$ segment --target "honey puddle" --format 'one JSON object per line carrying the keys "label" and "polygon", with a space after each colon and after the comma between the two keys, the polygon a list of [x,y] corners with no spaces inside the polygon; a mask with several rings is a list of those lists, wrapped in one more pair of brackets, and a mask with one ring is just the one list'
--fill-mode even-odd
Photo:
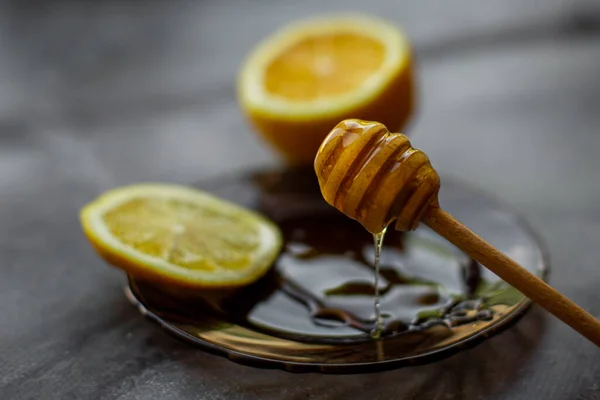
{"label": "honey puddle", "polygon": [[349,342],[396,334],[409,330],[422,329],[435,324],[453,325],[468,322],[482,317],[478,301],[470,301],[480,280],[478,264],[425,228],[415,232],[403,233],[388,228],[378,259],[373,236],[357,222],[348,218],[325,203],[320,194],[314,173],[295,171],[293,176],[268,175],[256,177],[255,183],[258,195],[255,207],[275,221],[282,231],[285,243],[283,251],[271,272],[261,280],[226,297],[213,306],[217,311],[238,324],[282,337],[313,342]]}

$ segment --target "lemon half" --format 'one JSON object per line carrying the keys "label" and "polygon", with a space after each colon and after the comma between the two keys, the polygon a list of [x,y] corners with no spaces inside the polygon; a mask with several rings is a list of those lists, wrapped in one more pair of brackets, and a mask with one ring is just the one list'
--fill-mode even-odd
{"label": "lemon half", "polygon": [[157,281],[189,287],[233,287],[251,283],[266,273],[278,255],[282,244],[280,231],[271,221],[256,213],[202,191],[183,186],[167,184],[139,184],[110,190],[85,206],[80,213],[80,220],[87,237],[99,254],[111,264],[133,275]]}
{"label": "lemon half", "polygon": [[298,21],[282,28],[265,39],[252,50],[242,65],[238,79],[238,97],[242,108],[259,133],[291,163],[312,163],[321,142],[329,131],[341,120],[351,118],[380,121],[392,130],[400,130],[408,120],[413,108],[413,91],[412,56],[409,40],[399,27],[381,18],[359,14],[333,15]]}

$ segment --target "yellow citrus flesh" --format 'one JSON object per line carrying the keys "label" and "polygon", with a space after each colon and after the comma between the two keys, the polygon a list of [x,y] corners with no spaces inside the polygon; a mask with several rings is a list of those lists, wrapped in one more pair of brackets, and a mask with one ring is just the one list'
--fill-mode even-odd
{"label": "yellow citrus flesh", "polygon": [[260,215],[201,191],[177,185],[159,184],[141,184],[111,190],[83,208],[80,217],[85,234],[96,249],[109,263],[130,273],[150,280],[190,287],[232,287],[250,283],[261,277],[269,269],[281,249],[281,236],[277,227]]}
{"label": "yellow citrus flesh", "polygon": [[293,46],[268,66],[265,75],[266,90],[269,94],[286,98],[293,101],[311,101],[317,99],[326,99],[344,94],[363,84],[368,78],[376,72],[384,59],[385,49],[382,44],[375,40],[350,33],[326,34],[319,37],[306,38]]}
{"label": "yellow citrus flesh", "polygon": [[240,71],[238,82],[238,97],[242,108],[259,133],[290,162],[304,164],[312,163],[321,142],[327,134],[341,119],[356,118],[380,121],[394,131],[402,130],[413,110],[413,85],[411,53],[409,42],[403,33],[395,26],[379,18],[361,15],[345,15],[316,18],[294,23],[276,32],[261,43],[249,54]]}

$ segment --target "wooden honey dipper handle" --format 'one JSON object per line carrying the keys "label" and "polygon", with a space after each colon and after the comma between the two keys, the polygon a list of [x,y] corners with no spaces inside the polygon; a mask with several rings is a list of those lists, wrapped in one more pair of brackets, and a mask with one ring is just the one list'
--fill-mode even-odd
{"label": "wooden honey dipper handle", "polygon": [[600,347],[600,321],[562,294],[489,244],[472,231],[458,221],[454,217],[437,206],[431,205],[425,212],[422,218],[423,222],[437,233],[479,262],[522,293],[568,325],[595,344]]}

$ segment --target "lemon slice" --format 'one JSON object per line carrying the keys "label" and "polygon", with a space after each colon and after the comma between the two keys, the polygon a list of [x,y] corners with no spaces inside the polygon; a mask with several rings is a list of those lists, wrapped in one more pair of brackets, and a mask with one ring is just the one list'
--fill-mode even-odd
{"label": "lemon slice", "polygon": [[412,54],[408,39],[398,27],[383,19],[366,15],[349,14],[334,16],[326,16],[295,22],[277,31],[257,45],[247,57],[241,68],[238,79],[238,98],[243,110],[263,137],[293,163],[311,163],[320,145],[326,134],[342,119],[355,118],[380,121],[393,131],[400,130],[408,120],[413,108]]}
{"label": "lemon slice", "polygon": [[261,215],[201,191],[183,186],[166,184],[139,184],[110,190],[83,208],[79,216],[84,232],[99,254],[111,264],[135,276],[190,287],[231,287],[250,283],[261,277],[270,267],[278,255],[282,241],[280,232],[276,226]]}

